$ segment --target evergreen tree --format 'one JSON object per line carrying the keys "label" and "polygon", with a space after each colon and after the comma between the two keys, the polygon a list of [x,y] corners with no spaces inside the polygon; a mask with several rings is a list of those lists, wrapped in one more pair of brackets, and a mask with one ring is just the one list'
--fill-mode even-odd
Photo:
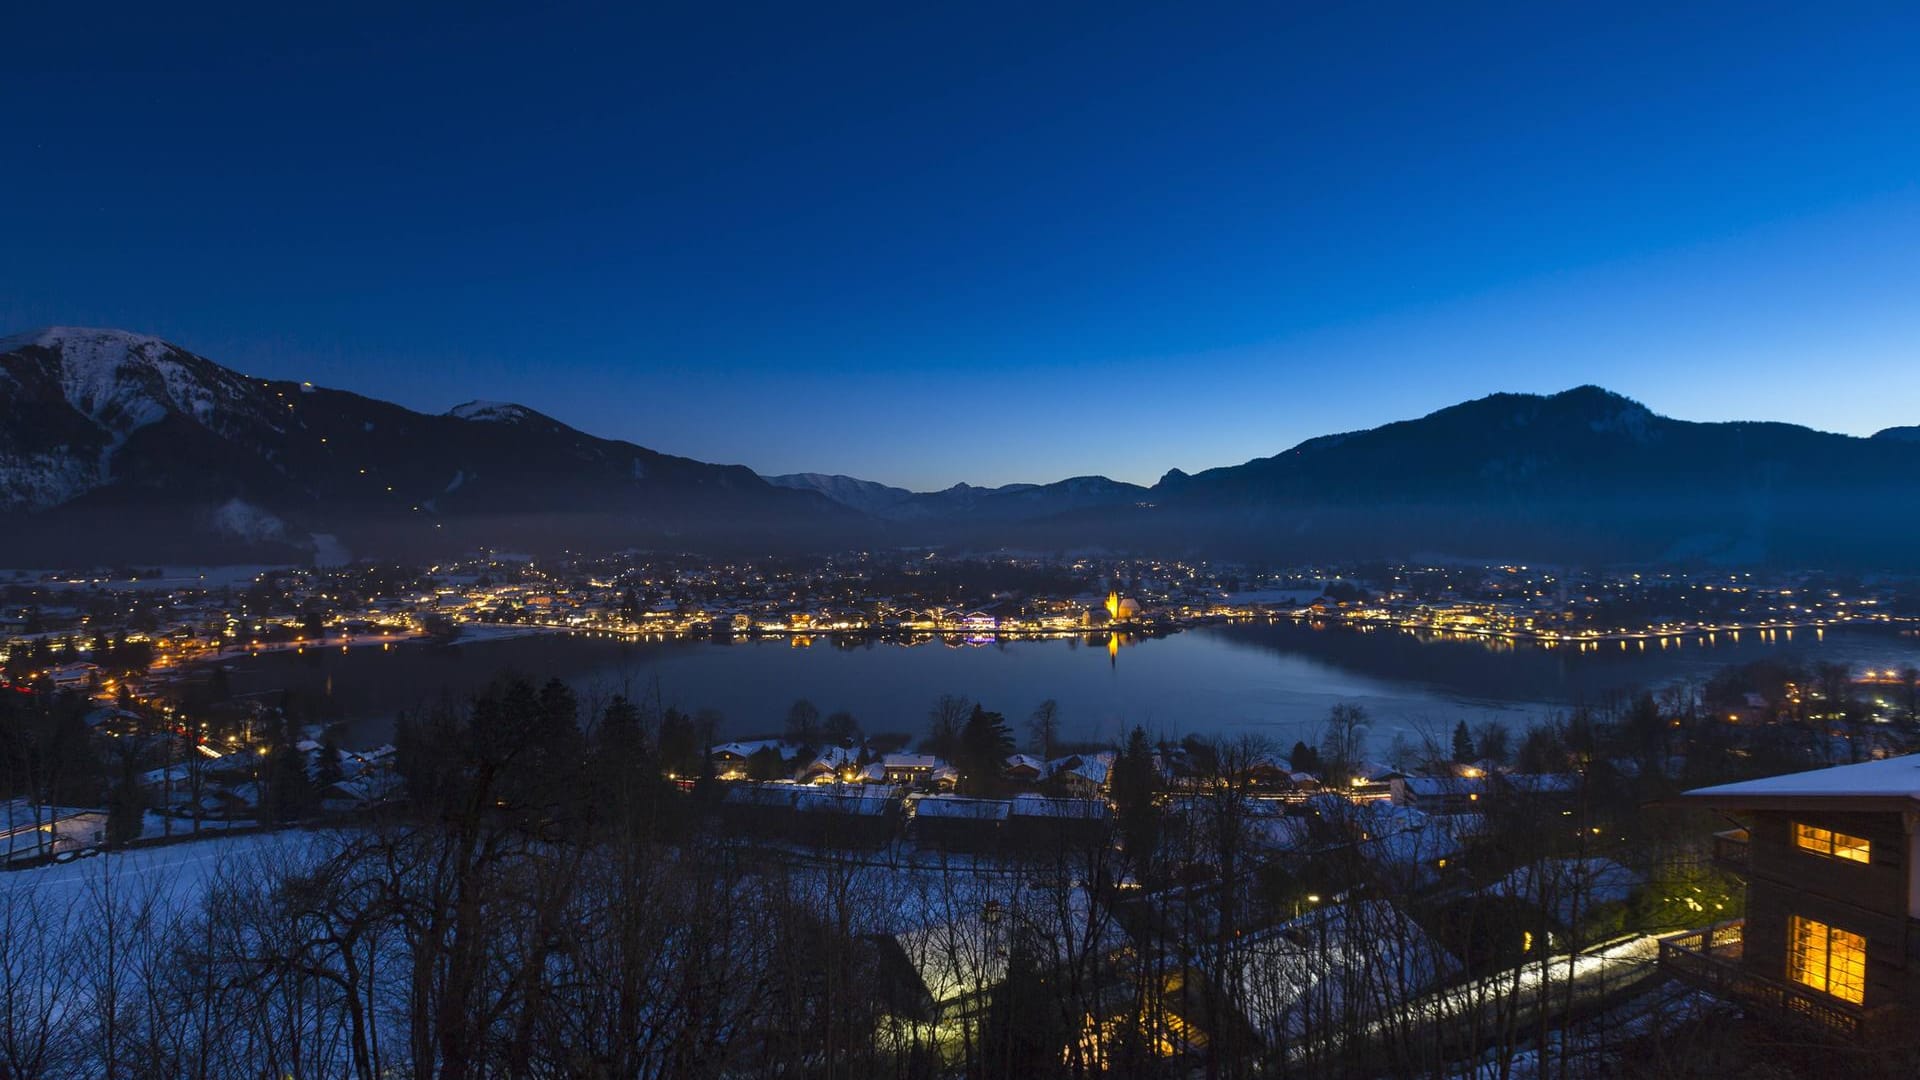
{"label": "evergreen tree", "polygon": [[318,795],[308,771],[307,755],[282,738],[270,751],[262,780],[264,788],[260,808],[262,817],[272,822],[283,823],[298,820],[311,814],[317,805]]}
{"label": "evergreen tree", "polygon": [[1465,764],[1474,761],[1474,748],[1471,734],[1465,720],[1460,720],[1453,732],[1452,739],[1452,749],[1453,759],[1456,763]]}
{"label": "evergreen tree", "polygon": [[1065,1075],[1065,1051],[1071,1032],[1062,1015],[1058,993],[1036,962],[1032,949],[1018,942],[1010,949],[1005,977],[991,992],[981,1032],[981,1061],[984,1076],[996,1077],[1045,1078]]}
{"label": "evergreen tree", "polygon": [[340,760],[341,752],[336,742],[330,737],[322,741],[315,770],[315,782],[322,794],[328,789],[344,780],[344,771]]}
{"label": "evergreen tree", "polygon": [[1131,732],[1126,746],[1115,763],[1112,775],[1111,791],[1117,814],[1117,821],[1125,850],[1137,873],[1143,875],[1151,863],[1158,840],[1158,812],[1154,798],[1160,784],[1151,746],[1143,729],[1137,726]]}
{"label": "evergreen tree", "polygon": [[760,781],[772,781],[786,778],[787,774],[785,761],[779,750],[771,746],[762,746],[747,757],[746,768],[749,779]]}
{"label": "evergreen tree", "polygon": [[702,744],[696,722],[677,709],[669,707],[661,714],[657,738],[657,749],[660,767],[667,772],[680,776],[697,775],[707,758],[706,749]]}
{"label": "evergreen tree", "polygon": [[1013,753],[1015,743],[1011,729],[1001,713],[988,711],[976,704],[959,734],[960,750],[958,764],[970,792],[983,793],[992,790],[997,784],[1006,758]]}
{"label": "evergreen tree", "polygon": [[143,831],[146,800],[140,786],[135,753],[123,752],[120,756],[120,774],[108,801],[108,818],[105,831],[105,839],[108,844],[118,846],[139,838]]}
{"label": "evergreen tree", "polygon": [[1292,769],[1297,772],[1318,773],[1320,768],[1319,754],[1315,749],[1304,741],[1297,741],[1289,756],[1289,762]]}

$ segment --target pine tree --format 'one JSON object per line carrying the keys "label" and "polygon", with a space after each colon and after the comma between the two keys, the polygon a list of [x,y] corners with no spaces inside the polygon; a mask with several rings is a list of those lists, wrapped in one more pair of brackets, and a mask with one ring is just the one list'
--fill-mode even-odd
{"label": "pine tree", "polygon": [[1113,769],[1111,789],[1124,848],[1138,875],[1144,873],[1150,865],[1158,843],[1158,812],[1154,801],[1159,779],[1154,763],[1152,748],[1143,729],[1136,726],[1131,733],[1125,748],[1118,758]]}

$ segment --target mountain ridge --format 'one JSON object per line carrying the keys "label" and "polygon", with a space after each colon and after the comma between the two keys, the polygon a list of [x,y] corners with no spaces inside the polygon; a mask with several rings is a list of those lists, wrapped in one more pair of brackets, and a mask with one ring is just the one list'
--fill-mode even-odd
{"label": "mountain ridge", "polygon": [[1315,436],[1271,456],[1195,472],[1169,471],[1150,488],[1098,476],[922,493],[833,473],[762,477],[743,466],[706,463],[584,433],[521,404],[471,400],[435,416],[347,391],[244,375],[155,337],[113,330],[54,328],[0,338],[0,481],[0,566],[32,558],[298,558],[322,548],[389,557],[486,547],[544,550],[657,546],[744,549],[906,545],[1065,551],[1090,548],[1252,559],[1408,557],[1419,552],[1496,552],[1539,560],[1761,562],[1887,566],[1920,562],[1906,538],[1920,531],[1913,479],[1920,474],[1920,443],[1904,428],[1861,439],[1775,422],[1702,423],[1668,418],[1627,397],[1588,384],[1550,395],[1497,393],[1372,428]]}
{"label": "mountain ridge", "polygon": [[426,553],[456,544],[562,546],[573,543],[722,543],[736,529],[782,527],[798,541],[844,534],[857,517],[818,495],[775,488],[743,466],[711,464],[585,434],[523,406],[476,402],[436,416],[341,390],[240,374],[155,337],[114,331],[52,328],[3,339],[0,380],[11,391],[0,399],[0,510],[16,520],[0,547],[12,559],[116,551],[129,522],[139,522],[151,547],[184,555],[264,547],[285,558],[316,548],[320,534],[342,539],[350,551]]}

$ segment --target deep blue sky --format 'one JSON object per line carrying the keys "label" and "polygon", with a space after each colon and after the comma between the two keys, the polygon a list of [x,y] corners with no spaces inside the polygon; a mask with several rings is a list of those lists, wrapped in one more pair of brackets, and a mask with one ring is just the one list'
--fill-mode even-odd
{"label": "deep blue sky", "polygon": [[951,5],[839,5],[418,7],[61,5],[0,15],[8,70],[0,90],[0,332],[57,322],[152,331],[250,373],[315,380],[437,412],[470,397],[517,400],[595,433],[766,471],[833,470],[921,488],[1102,473],[1134,481],[1272,454],[1312,434],[1374,425],[1491,392],[1602,383],[1676,417],[1784,419],[1857,434],[1920,421],[1920,23],[1911,7],[1525,5]]}

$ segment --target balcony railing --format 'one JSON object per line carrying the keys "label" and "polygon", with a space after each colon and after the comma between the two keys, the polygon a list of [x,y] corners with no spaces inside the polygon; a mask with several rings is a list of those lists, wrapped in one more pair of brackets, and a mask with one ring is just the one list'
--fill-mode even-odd
{"label": "balcony railing", "polygon": [[1744,967],[1744,920],[1735,920],[1662,938],[1659,944],[1660,965],[1679,979],[1773,1019],[1846,1040],[1883,1039],[1898,1032],[1898,1009],[1893,1006],[1863,1008],[1799,985],[1766,977]]}
{"label": "balcony railing", "polygon": [[1745,875],[1749,866],[1750,835],[1747,829],[1739,828],[1716,833],[1713,837],[1712,861],[1722,869]]}

